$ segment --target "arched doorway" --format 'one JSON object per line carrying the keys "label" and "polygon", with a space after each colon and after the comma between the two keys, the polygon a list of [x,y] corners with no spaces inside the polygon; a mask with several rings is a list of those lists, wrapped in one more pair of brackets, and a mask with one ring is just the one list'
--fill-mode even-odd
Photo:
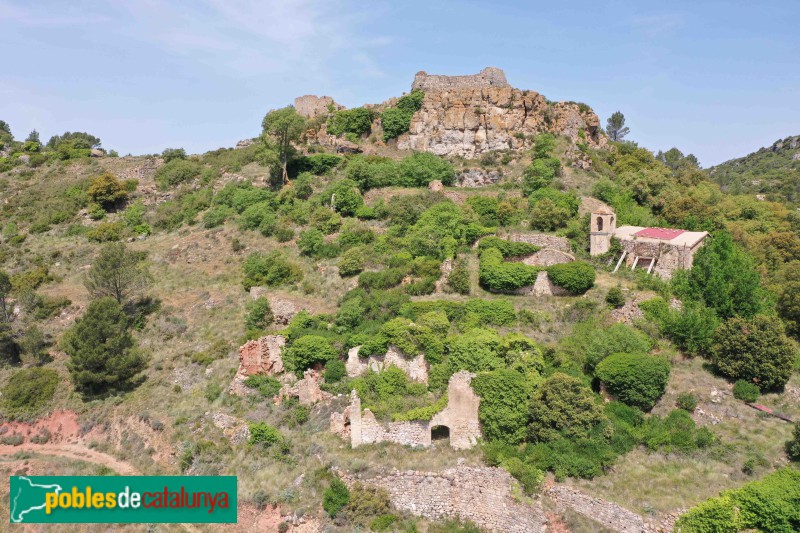
{"label": "arched doorway", "polygon": [[450,429],[446,426],[440,425],[431,427],[431,442],[434,444],[442,443],[443,444],[449,444],[450,436]]}

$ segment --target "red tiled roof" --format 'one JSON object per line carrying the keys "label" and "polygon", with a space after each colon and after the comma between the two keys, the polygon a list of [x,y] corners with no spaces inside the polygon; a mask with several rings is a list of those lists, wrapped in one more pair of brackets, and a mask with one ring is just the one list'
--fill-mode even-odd
{"label": "red tiled roof", "polygon": [[686,231],[685,230],[675,229],[659,228],[649,227],[635,233],[635,236],[669,241],[677,237]]}

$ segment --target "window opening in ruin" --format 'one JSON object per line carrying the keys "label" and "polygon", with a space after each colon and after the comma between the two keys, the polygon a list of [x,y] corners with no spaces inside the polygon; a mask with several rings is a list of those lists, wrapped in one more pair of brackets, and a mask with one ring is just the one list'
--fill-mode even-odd
{"label": "window opening in ruin", "polygon": [[450,436],[450,431],[448,427],[439,425],[440,426],[435,426],[431,428],[431,440],[434,441],[449,440]]}
{"label": "window opening in ruin", "polygon": [[602,231],[603,229],[603,220],[601,217],[597,217],[597,223],[598,231]]}

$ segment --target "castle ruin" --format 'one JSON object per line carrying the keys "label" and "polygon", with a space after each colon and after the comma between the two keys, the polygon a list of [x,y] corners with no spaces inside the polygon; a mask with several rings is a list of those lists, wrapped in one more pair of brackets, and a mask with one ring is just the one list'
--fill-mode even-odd
{"label": "castle ruin", "polygon": [[332,432],[350,441],[352,448],[365,444],[391,442],[414,447],[430,447],[435,436],[449,436],[450,446],[457,449],[468,449],[473,447],[481,436],[478,414],[480,399],[469,384],[474,375],[463,370],[451,376],[448,386],[448,405],[429,420],[393,422],[381,424],[369,409],[361,410],[361,400],[355,390],[351,392],[351,403],[342,413],[331,413],[330,428]]}
{"label": "castle ruin", "polygon": [[462,88],[508,87],[510,86],[502,69],[495,67],[486,67],[477,74],[471,75],[459,75],[455,76],[441,75],[429,75],[424,70],[417,73],[412,84],[412,90],[432,91]]}
{"label": "castle ruin", "polygon": [[621,246],[622,252],[616,264],[614,272],[618,270],[624,261],[626,266],[633,270],[639,267],[669,280],[675,270],[692,268],[694,255],[704,242],[709,232],[696,232],[676,229],[630,226],[616,227],[616,215],[609,209],[601,208],[591,212],[590,227],[590,252],[592,256],[601,255],[611,251],[612,239],[617,239]]}

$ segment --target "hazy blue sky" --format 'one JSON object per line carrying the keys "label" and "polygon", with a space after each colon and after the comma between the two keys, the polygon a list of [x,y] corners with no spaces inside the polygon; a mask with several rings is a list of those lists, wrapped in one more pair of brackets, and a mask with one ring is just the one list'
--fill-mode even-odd
{"label": "hazy blue sky", "polygon": [[9,122],[18,139],[36,127],[44,139],[67,130],[90,131],[120,153],[151,153],[180,145],[193,153],[235,144],[236,140],[257,135],[265,111],[291,103],[295,95],[328,94],[347,106],[379,102],[408,90],[415,72],[468,74],[490,65],[503,68],[512,86],[538,91],[550,99],[586,101],[604,120],[619,108],[627,117],[632,139],[654,150],[675,147],[696,154],[705,167],[749,152],[800,130],[800,1],[583,1],[475,1],[215,0],[110,0],[106,1],[0,0],[0,47],[3,67],[0,77],[0,118]]}

